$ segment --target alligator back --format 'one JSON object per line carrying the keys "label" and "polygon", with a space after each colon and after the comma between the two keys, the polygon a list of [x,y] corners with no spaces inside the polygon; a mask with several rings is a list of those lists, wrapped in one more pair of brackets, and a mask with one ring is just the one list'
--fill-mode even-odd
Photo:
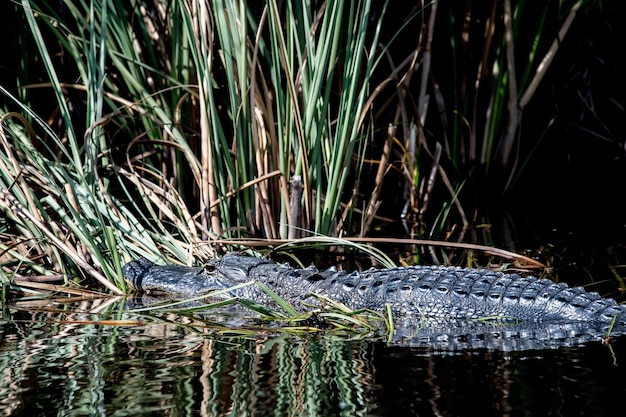
{"label": "alligator back", "polygon": [[430,321],[490,319],[507,322],[522,321],[594,321],[604,323],[626,324],[626,306],[619,305],[612,299],[602,298],[598,293],[585,291],[582,287],[569,287],[563,283],[555,283],[549,280],[490,271],[452,267],[423,266],[388,269],[373,269],[363,272],[319,272],[313,268],[300,270],[281,265],[263,263],[250,270],[249,276],[266,284],[288,301],[302,301],[310,298],[311,292],[324,295],[353,309],[366,308],[380,311],[388,304],[396,315],[421,317]]}

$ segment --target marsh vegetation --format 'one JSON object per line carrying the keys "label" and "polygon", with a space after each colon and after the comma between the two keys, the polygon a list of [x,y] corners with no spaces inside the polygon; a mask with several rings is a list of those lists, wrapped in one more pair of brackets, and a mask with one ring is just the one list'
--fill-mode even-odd
{"label": "marsh vegetation", "polygon": [[[588,136],[588,147],[607,143],[615,160],[623,155],[623,134],[609,116],[623,115],[623,94],[594,90],[594,73],[583,74],[584,63],[572,61],[571,47],[584,41],[585,22],[604,22],[618,2],[548,1],[539,8],[527,1],[493,1],[479,4],[436,1],[403,6],[387,1],[258,2],[122,0],[4,1],[3,15],[12,17],[5,27],[10,51],[5,55],[0,90],[0,258],[3,289],[21,277],[61,277],[79,286],[125,292],[120,267],[131,258],[145,257],[157,262],[200,263],[225,250],[278,243],[305,237],[326,237],[426,239],[464,244],[500,245],[491,233],[488,205],[522,184],[525,176],[535,179],[533,157],[543,161],[544,141],[565,114],[544,104],[551,90],[560,88],[581,97],[580,120],[568,120]],[[473,255],[434,251],[408,245],[412,263],[427,254],[444,263],[485,264]],[[620,73],[607,51],[596,51],[607,75]],[[565,66],[573,76],[559,84],[559,74]],[[599,32],[610,36],[617,29],[608,26]],[[569,156],[563,146],[555,161]]]}

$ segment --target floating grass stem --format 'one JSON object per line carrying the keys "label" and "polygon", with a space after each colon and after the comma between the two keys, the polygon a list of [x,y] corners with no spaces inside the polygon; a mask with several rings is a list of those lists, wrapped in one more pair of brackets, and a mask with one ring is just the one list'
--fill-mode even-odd
{"label": "floating grass stem", "polygon": [[392,339],[395,332],[395,328],[394,323],[393,316],[390,304],[386,303],[388,304],[385,304],[385,312],[387,335],[387,343],[391,342]]}
{"label": "floating grass stem", "polygon": [[258,285],[267,295],[271,297],[273,301],[277,303],[288,315],[295,318],[301,315],[292,305],[282,298],[275,292],[265,284],[259,281],[256,281],[256,285]]}

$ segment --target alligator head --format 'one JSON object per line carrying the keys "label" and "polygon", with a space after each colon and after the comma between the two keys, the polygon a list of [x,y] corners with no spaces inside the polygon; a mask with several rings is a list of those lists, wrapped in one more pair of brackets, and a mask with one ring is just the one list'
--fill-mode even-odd
{"label": "alligator head", "polygon": [[[212,260],[201,267],[189,267],[177,265],[157,265],[146,259],[141,258],[127,263],[122,270],[124,278],[129,285],[134,291],[156,295],[161,294],[173,297],[191,297],[200,296],[208,293],[227,289],[250,280],[251,270],[260,265],[272,263],[265,260],[256,258],[239,256],[226,256],[219,260]],[[234,297],[239,294],[230,294]]]}

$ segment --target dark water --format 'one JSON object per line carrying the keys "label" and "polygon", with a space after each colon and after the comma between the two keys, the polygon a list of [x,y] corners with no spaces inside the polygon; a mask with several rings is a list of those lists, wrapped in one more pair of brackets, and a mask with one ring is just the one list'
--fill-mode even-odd
{"label": "dark water", "polygon": [[[0,415],[57,416],[92,415],[127,416],[155,415],[178,416],[194,415],[221,416],[461,416],[479,413],[483,416],[574,416],[615,415],[615,408],[623,410],[626,397],[626,340],[616,340],[610,347],[594,344],[585,347],[540,351],[512,352],[463,351],[452,354],[422,349],[326,337],[304,338],[285,335],[279,336],[231,337],[217,332],[190,318],[164,314],[157,318],[124,311],[124,303],[111,300],[96,300],[83,303],[35,305],[22,302],[3,310],[0,325]],[[143,325],[133,326],[131,322],[94,322],[97,320],[141,320]]]}

